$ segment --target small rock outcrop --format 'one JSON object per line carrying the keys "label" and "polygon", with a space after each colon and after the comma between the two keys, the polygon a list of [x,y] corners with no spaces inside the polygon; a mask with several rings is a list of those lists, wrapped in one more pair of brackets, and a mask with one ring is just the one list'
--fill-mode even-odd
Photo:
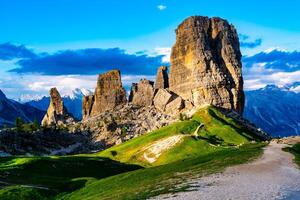
{"label": "small rock outcrop", "polygon": [[169,82],[168,77],[167,68],[166,66],[162,66],[158,68],[157,73],[155,85],[155,89],[159,89],[162,88],[164,89],[169,87]]}
{"label": "small rock outcrop", "polygon": [[42,121],[42,125],[44,126],[53,125],[61,125],[74,123],[74,120],[72,116],[68,112],[63,103],[63,101],[59,93],[56,88],[51,88],[50,91],[50,103],[46,113]]}
{"label": "small rock outcrop", "polygon": [[83,112],[83,117],[84,119],[91,116],[96,116],[104,112],[105,111],[110,110],[114,108],[119,105],[125,104],[127,101],[126,96],[126,92],[122,85],[120,71],[118,70],[113,70],[106,73],[102,74],[99,75],[96,88],[94,93],[95,94],[87,97],[83,97],[83,106],[82,104]]}
{"label": "small rock outcrop", "polygon": [[134,83],[133,82],[129,98],[129,102],[131,102],[135,105],[142,106],[151,106],[153,101],[154,93],[154,83],[155,82],[144,79],[142,79],[138,84]]}
{"label": "small rock outcrop", "polygon": [[208,104],[228,110],[234,110],[242,115],[244,104],[243,82],[242,73],[241,54],[239,46],[239,41],[237,33],[233,25],[229,24],[227,21],[220,18],[213,18],[194,16],[186,19],[183,23],[179,25],[176,31],[176,42],[172,49],[171,56],[171,62],[169,78],[169,89],[185,99],[190,101],[196,106]]}

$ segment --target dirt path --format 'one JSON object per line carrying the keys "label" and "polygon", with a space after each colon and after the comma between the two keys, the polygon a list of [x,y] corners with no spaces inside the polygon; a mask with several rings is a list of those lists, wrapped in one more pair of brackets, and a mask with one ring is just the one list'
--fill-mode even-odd
{"label": "dirt path", "polygon": [[293,156],[289,153],[282,151],[282,148],[286,146],[286,144],[279,144],[273,141],[265,149],[262,157],[251,163],[228,168],[225,172],[204,177],[190,182],[194,191],[177,193],[172,196],[171,195],[167,195],[156,197],[156,199],[199,200],[203,199],[208,200],[212,199],[214,200],[241,199],[245,200],[250,199],[261,200],[284,199],[293,200],[300,199],[300,171],[297,166],[293,162]]}
{"label": "dirt path", "polygon": [[155,162],[160,156],[162,153],[168,150],[174,146],[181,141],[186,136],[182,135],[175,135],[173,136],[159,140],[155,142],[149,146],[142,150],[145,151],[143,155],[144,159],[151,163]]}

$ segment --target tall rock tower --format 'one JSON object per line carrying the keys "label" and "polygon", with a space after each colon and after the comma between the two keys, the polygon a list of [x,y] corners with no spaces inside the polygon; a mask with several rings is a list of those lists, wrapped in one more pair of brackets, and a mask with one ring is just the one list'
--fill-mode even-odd
{"label": "tall rock tower", "polygon": [[172,49],[171,56],[171,62],[169,80],[169,84],[170,90],[185,98],[184,99],[189,100],[196,106],[200,106],[206,104],[210,104],[218,107],[237,111],[238,113],[242,114],[244,105],[243,81],[242,72],[241,55],[238,36],[235,28],[225,20],[218,18],[213,18],[194,16],[188,18],[176,28],[176,42]]}
{"label": "tall rock tower", "polygon": [[69,114],[63,103],[63,101],[59,93],[56,88],[51,88],[50,91],[50,103],[46,113],[43,119],[41,124],[44,126],[53,125],[58,125],[69,124],[74,122],[74,119],[70,113]]}
{"label": "tall rock tower", "polygon": [[84,119],[91,116],[96,116],[100,114],[105,111],[110,110],[114,108],[119,105],[124,104],[127,102],[126,96],[126,92],[122,85],[121,79],[121,75],[119,70],[112,70],[106,73],[98,75],[97,85],[95,90],[94,95],[83,97],[83,103],[82,107],[83,113],[83,119]]}

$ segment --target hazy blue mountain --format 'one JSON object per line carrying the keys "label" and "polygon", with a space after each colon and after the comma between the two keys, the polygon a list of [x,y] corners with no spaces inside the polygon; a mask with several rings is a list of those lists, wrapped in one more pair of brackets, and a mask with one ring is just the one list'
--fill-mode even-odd
{"label": "hazy blue mountain", "polygon": [[[69,112],[77,119],[80,120],[82,117],[82,97],[85,95],[89,95],[92,93],[88,90],[84,89],[79,89],[77,88],[70,93],[65,95],[62,97],[63,99],[64,104]],[[26,105],[30,105],[36,108],[40,109],[46,112],[50,102],[50,97],[46,97],[44,96],[43,98],[35,100],[31,100],[31,101],[25,103]]]}
{"label": "hazy blue mountain", "polygon": [[244,113],[244,117],[248,119],[254,123],[265,131],[269,133],[273,136],[281,136],[300,135],[300,97],[299,88],[300,84],[299,82],[283,87],[278,87],[274,85],[269,85],[264,88],[256,90],[250,91],[245,92],[246,96],[246,100]]}
{"label": "hazy blue mountain", "polygon": [[3,125],[11,126],[15,124],[15,120],[18,116],[19,117],[25,121],[28,122],[33,122],[35,118],[36,119],[40,122],[44,116],[45,112],[34,107],[29,105],[25,105],[13,100],[7,98],[4,93],[0,90],[0,126],[5,126]]}

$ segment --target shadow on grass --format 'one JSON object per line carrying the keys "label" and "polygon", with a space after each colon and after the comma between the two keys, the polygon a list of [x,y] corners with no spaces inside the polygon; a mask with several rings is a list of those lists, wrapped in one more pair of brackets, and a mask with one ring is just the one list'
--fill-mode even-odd
{"label": "shadow on grass", "polygon": [[241,124],[239,128],[235,123],[230,123],[224,119],[218,116],[213,110],[209,110],[209,113],[212,117],[226,125],[230,126],[231,127],[237,132],[249,140],[252,140],[253,138],[258,141],[262,140],[262,138],[258,136],[257,135],[252,133],[252,131],[248,130],[249,129],[242,127],[243,126]]}
{"label": "shadow on grass", "polygon": [[0,180],[12,184],[21,185],[30,185],[46,187],[57,192],[68,192],[76,190],[84,186],[89,179],[100,179],[126,172],[141,169],[141,166],[121,163],[108,158],[81,156],[63,156],[61,157],[12,157],[0,158]]}

